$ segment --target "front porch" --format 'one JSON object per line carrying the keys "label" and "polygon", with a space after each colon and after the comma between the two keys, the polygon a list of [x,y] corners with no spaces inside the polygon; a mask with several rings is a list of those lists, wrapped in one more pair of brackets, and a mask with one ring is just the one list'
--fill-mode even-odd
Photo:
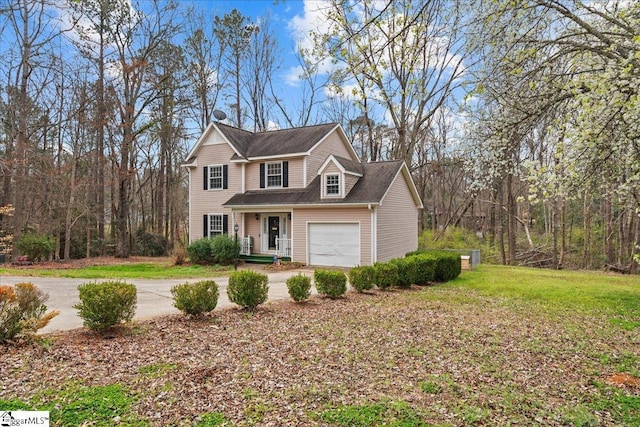
{"label": "front porch", "polygon": [[291,212],[239,212],[234,212],[235,219],[241,226],[241,234],[238,238],[240,246],[240,258],[248,262],[265,263],[271,263],[278,259],[290,262],[292,254]]}
{"label": "front porch", "polygon": [[287,258],[291,258],[291,239],[285,238],[275,238],[275,245],[273,249],[268,249],[267,253],[255,252],[253,249],[253,242],[254,240],[252,236],[248,236],[240,238],[240,254],[245,256],[258,255],[268,257]]}
{"label": "front porch", "polygon": [[[257,254],[249,255],[245,255],[241,254],[239,259],[246,263],[265,264],[271,264],[275,262],[274,257],[270,255],[261,255]],[[279,260],[287,262],[291,261],[291,257],[278,257]]]}

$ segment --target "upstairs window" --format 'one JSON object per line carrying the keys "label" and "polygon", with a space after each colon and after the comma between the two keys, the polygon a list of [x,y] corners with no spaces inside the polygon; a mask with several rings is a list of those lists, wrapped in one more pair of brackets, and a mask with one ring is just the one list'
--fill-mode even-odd
{"label": "upstairs window", "polygon": [[223,169],[221,165],[217,166],[213,166],[209,167],[209,189],[222,189],[223,185],[223,173],[222,169]]}
{"label": "upstairs window", "polygon": [[266,179],[267,187],[282,187],[282,162],[276,163],[266,163]]}
{"label": "upstairs window", "polygon": [[260,163],[260,188],[279,188],[288,187],[288,161],[283,161],[279,162]]}
{"label": "upstairs window", "polygon": [[326,174],[325,177],[325,195],[330,196],[340,196],[340,174]]}
{"label": "upstairs window", "polygon": [[204,190],[211,190],[228,189],[228,165],[213,165],[204,167]]}

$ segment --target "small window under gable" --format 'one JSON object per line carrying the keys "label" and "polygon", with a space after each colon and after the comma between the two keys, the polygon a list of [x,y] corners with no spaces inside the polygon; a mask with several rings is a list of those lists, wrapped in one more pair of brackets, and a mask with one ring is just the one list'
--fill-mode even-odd
{"label": "small window under gable", "polygon": [[330,197],[338,197],[341,195],[340,186],[340,174],[336,173],[329,174],[324,174],[324,190],[325,196]]}

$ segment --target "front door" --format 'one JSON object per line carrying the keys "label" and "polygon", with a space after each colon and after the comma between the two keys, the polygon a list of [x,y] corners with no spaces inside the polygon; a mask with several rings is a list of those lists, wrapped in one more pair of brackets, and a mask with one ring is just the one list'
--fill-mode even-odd
{"label": "front door", "polygon": [[268,216],[268,250],[276,250],[276,240],[280,235],[280,216]]}

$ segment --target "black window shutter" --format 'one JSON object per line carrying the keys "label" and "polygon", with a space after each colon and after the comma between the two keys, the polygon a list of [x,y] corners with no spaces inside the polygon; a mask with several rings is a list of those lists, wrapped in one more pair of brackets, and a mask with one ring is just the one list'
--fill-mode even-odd
{"label": "black window shutter", "polygon": [[228,215],[223,215],[223,234],[228,234]]}
{"label": "black window shutter", "polygon": [[208,231],[209,225],[208,223],[209,217],[208,215],[204,215],[203,218],[203,238],[209,237],[208,236]]}
{"label": "black window shutter", "polygon": [[282,183],[283,187],[288,187],[288,161],[283,161],[282,166]]}
{"label": "black window shutter", "polygon": [[260,163],[260,188],[265,188],[265,163]]}
{"label": "black window shutter", "polygon": [[204,190],[208,190],[208,182],[209,180],[208,167],[205,166],[203,169],[203,188]]}
{"label": "black window shutter", "polygon": [[228,165],[223,165],[223,189],[228,189]]}

